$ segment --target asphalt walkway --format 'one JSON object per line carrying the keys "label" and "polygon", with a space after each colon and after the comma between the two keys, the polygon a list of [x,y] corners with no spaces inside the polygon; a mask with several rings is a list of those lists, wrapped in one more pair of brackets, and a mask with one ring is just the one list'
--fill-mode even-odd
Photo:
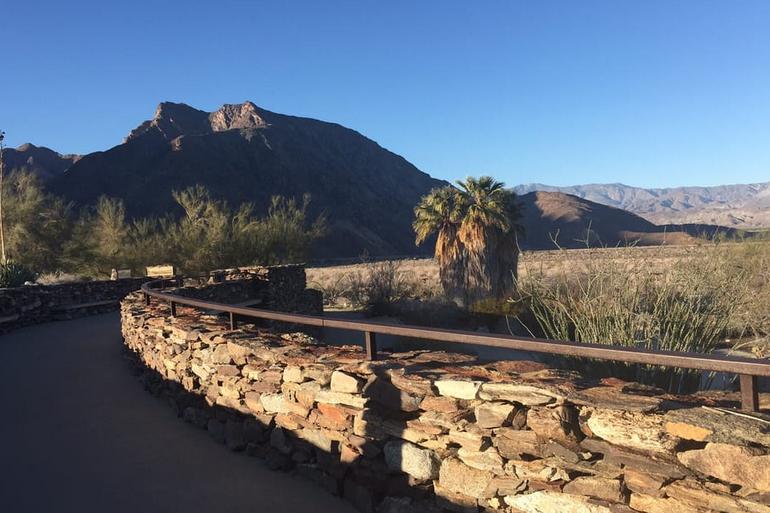
{"label": "asphalt walkway", "polygon": [[122,355],[118,313],[25,328],[0,337],[0,512],[9,513],[141,513],[191,513],[354,512],[353,507],[309,482],[267,469],[259,460],[240,453],[232,453],[210,439],[206,432],[182,422],[163,401],[148,394],[131,372]]}

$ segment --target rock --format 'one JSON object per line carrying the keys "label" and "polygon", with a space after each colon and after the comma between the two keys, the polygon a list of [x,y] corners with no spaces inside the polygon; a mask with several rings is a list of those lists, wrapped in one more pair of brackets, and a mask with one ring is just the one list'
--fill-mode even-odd
{"label": "rock", "polygon": [[510,423],[515,407],[511,404],[498,402],[480,403],[475,409],[475,413],[476,423],[483,428],[495,428],[504,426]]}
{"label": "rock", "polygon": [[265,410],[262,404],[261,399],[262,394],[255,392],[246,392],[244,399],[245,404],[248,409],[255,413],[263,413]]}
{"label": "rock", "polygon": [[450,397],[438,396],[426,396],[420,404],[420,409],[426,411],[442,413],[454,413],[460,410],[458,400]]}
{"label": "rock", "polygon": [[526,513],[612,513],[612,511],[608,506],[592,503],[585,497],[563,493],[544,491],[538,491],[533,493],[510,496],[504,497],[505,503],[518,511]]}
{"label": "rock", "polygon": [[290,440],[286,432],[283,428],[278,427],[273,429],[270,435],[270,445],[275,449],[282,454],[287,455],[291,453],[293,445]]}
{"label": "rock", "polygon": [[657,455],[671,455],[674,451],[679,440],[665,431],[663,416],[643,413],[593,409],[585,424],[592,434],[615,445]]}
{"label": "rock", "polygon": [[551,440],[559,442],[568,447],[574,447],[582,436],[578,423],[578,414],[574,407],[570,406],[559,406],[554,408],[550,408],[542,407],[529,409],[527,416],[527,426],[542,440],[546,441]]}
{"label": "rock", "polygon": [[666,431],[673,435],[687,440],[704,441],[737,445],[750,446],[762,445],[770,448],[770,432],[766,423],[759,419],[726,414],[716,411],[703,408],[687,408],[669,411],[664,415],[665,427]]}
{"label": "rock", "polygon": [[207,423],[207,430],[210,436],[216,441],[221,443],[225,443],[225,428],[224,423],[219,421],[215,419],[209,419]]}
{"label": "rock", "polygon": [[356,509],[362,513],[374,513],[374,507],[375,501],[372,495],[372,491],[364,485],[355,481],[352,477],[348,476],[343,483],[343,497],[352,504],[353,504]]}
{"label": "rock", "polygon": [[272,413],[289,413],[289,408],[283,394],[263,394],[260,396],[260,400],[265,412]]}
{"label": "rock", "polygon": [[446,458],[441,465],[439,475],[439,484],[444,488],[452,492],[461,494],[472,497],[481,497],[484,492],[488,487],[494,477],[492,472],[471,468],[455,458]]}
{"label": "rock", "polygon": [[434,384],[437,388],[441,396],[449,397],[468,400],[476,399],[481,385],[481,381],[451,380],[437,380]]}
{"label": "rock", "polygon": [[441,485],[440,482],[434,482],[434,492],[436,496],[436,502],[438,506],[442,508],[442,511],[451,511],[459,513],[478,513],[478,499],[449,489]]}
{"label": "rock", "polygon": [[736,484],[764,492],[770,491],[770,456],[762,450],[719,443],[708,443],[704,449],[687,451],[678,454],[677,457],[682,464],[691,469],[706,475],[711,476],[726,482]]}
{"label": "rock", "polygon": [[654,397],[623,393],[621,388],[609,386],[599,386],[573,392],[567,398],[569,402],[576,405],[625,411],[650,412],[657,410],[662,402],[662,399]]}
{"label": "rock", "polygon": [[489,471],[499,476],[504,473],[503,466],[503,460],[495,447],[490,447],[482,451],[474,451],[461,447],[457,454],[461,461],[472,468]]}
{"label": "rock", "polygon": [[421,448],[408,442],[400,441],[392,441],[385,444],[384,451],[385,460],[387,465],[390,470],[405,473],[421,481],[436,479],[439,475],[439,469],[441,464],[437,456],[433,451]]}
{"label": "rock", "polygon": [[630,469],[647,474],[651,474],[664,477],[670,480],[683,478],[691,474],[685,468],[675,463],[671,463],[654,459],[647,456],[630,452],[611,445],[606,442],[596,439],[584,439],[580,444],[582,448],[594,453],[602,454],[604,456],[603,461],[609,465],[623,468],[625,470]]}
{"label": "rock", "polygon": [[455,430],[451,430],[448,435],[450,441],[459,445],[472,451],[479,451],[491,444],[490,437],[480,432],[463,431]]}
{"label": "rock", "polygon": [[315,401],[319,403],[338,404],[342,404],[362,409],[366,406],[367,399],[363,397],[351,394],[324,390],[321,390],[315,394]]}
{"label": "rock", "polygon": [[566,481],[570,481],[570,472],[558,466],[552,464],[546,460],[539,459],[530,461],[522,460],[511,460],[506,463],[505,471],[509,474],[513,475],[520,479],[548,483]]}
{"label": "rock", "polygon": [[229,364],[233,362],[232,357],[228,349],[227,345],[223,344],[217,346],[211,353],[211,357],[212,363],[217,364]]}
{"label": "rock", "polygon": [[331,375],[331,390],[337,392],[356,394],[361,391],[363,384],[357,377],[340,371],[334,371]]}
{"label": "rock", "polygon": [[[240,365],[244,365],[246,362],[246,356],[252,354],[252,350],[248,347],[234,342],[228,341],[226,345],[226,348],[231,358],[236,364]],[[230,363],[228,362],[220,362],[223,363]]]}
{"label": "rock", "polygon": [[662,495],[661,489],[670,479],[665,476],[640,471],[629,468],[623,469],[623,478],[625,486],[633,492],[639,493],[652,496],[657,496]]}
{"label": "rock", "polygon": [[486,383],[482,385],[479,397],[485,400],[498,400],[511,401],[530,406],[534,406],[545,405],[553,402],[557,399],[563,399],[562,397],[544,388],[530,385],[507,383]]}
{"label": "rock", "polygon": [[377,376],[373,376],[363,388],[363,395],[367,397],[391,410],[397,411],[412,412],[419,411],[422,398],[417,396],[413,396],[397,388],[388,380]]}
{"label": "rock", "polygon": [[291,383],[300,383],[304,381],[304,379],[301,367],[293,365],[288,365],[283,372],[283,381]]}
{"label": "rock", "polygon": [[667,496],[680,501],[694,507],[706,510],[709,509],[727,513],[740,513],[749,512],[766,513],[770,512],[770,507],[751,502],[742,498],[732,496],[725,493],[721,493],[706,489],[702,484],[692,480],[675,481],[667,486],[665,491]]}
{"label": "rock", "polygon": [[591,476],[575,477],[573,480],[565,484],[563,488],[564,493],[570,494],[587,496],[612,502],[624,502],[624,496],[620,480]]}
{"label": "rock", "polygon": [[707,510],[700,509],[689,506],[673,498],[662,498],[649,496],[637,493],[632,493],[629,501],[629,505],[632,509],[646,513],[706,513]]}
{"label": "rock", "polygon": [[493,442],[502,456],[507,459],[521,459],[525,456],[536,456],[540,454],[539,445],[535,431],[511,430],[502,435],[499,434],[493,438]]}
{"label": "rock", "polygon": [[297,437],[302,439],[319,449],[328,453],[331,453],[336,441],[332,439],[329,435],[330,432],[326,430],[314,429],[309,429],[307,428],[296,431],[295,434]]}
{"label": "rock", "polygon": [[225,444],[230,450],[236,451],[240,451],[244,449],[246,445],[246,442],[244,432],[244,423],[235,421],[229,419],[225,424],[224,434]]}
{"label": "rock", "polygon": [[431,379],[415,374],[408,374],[402,369],[390,369],[388,373],[391,383],[397,388],[411,395],[418,396],[434,396],[433,384]]}
{"label": "rock", "polygon": [[524,491],[527,487],[527,481],[511,476],[498,476],[493,479],[488,486],[483,495],[485,497],[503,496],[510,495],[515,495]]}

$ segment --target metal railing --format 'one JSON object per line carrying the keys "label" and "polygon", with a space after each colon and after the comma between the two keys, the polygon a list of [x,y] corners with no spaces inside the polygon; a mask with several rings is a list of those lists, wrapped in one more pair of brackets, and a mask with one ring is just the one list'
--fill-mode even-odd
{"label": "metal railing", "polygon": [[141,285],[147,306],[152,298],[169,303],[171,315],[175,317],[177,304],[229,314],[230,329],[236,329],[239,317],[264,319],[324,328],[333,328],[363,332],[367,356],[371,361],[377,358],[377,334],[389,335],[427,340],[482,346],[541,353],[689,369],[730,373],[739,376],[742,410],[759,411],[758,377],[770,377],[770,363],[755,359],[722,355],[650,350],[624,347],[616,347],[593,343],[582,343],[531,338],[524,338],[466,331],[428,328],[409,325],[395,325],[379,322],[332,319],[317,315],[297,314],[231,305],[176,295],[165,290],[166,280],[155,280]]}

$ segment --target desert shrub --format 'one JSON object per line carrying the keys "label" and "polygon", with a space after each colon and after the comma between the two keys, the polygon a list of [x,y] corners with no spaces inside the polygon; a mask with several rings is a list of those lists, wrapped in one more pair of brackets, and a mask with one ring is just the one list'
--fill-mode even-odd
{"label": "desert shrub", "polygon": [[[736,315],[747,295],[747,271],[733,266],[730,253],[711,250],[704,256],[684,258],[659,269],[644,259],[624,260],[589,260],[582,269],[566,268],[548,276],[536,271],[527,273],[527,278],[520,282],[520,297],[513,302],[527,304],[535,321],[533,332],[551,339],[584,342],[649,349],[711,353],[735,328]],[[672,392],[684,392],[696,389],[700,382],[700,372],[621,363],[576,361],[568,362],[590,373],[605,373],[663,387]]]}
{"label": "desert shrub", "polygon": [[0,288],[18,287],[23,285],[27,282],[35,282],[37,275],[33,271],[24,265],[13,261],[8,261],[4,263],[0,263]]}
{"label": "desert shrub", "polygon": [[402,261],[392,260],[369,262],[354,267],[344,274],[330,281],[326,280],[326,285],[321,287],[327,303],[340,303],[344,301],[351,306],[364,309],[372,315],[385,315],[389,313],[391,306],[394,302],[404,298],[414,297],[422,290],[419,281],[411,271],[404,269]]}

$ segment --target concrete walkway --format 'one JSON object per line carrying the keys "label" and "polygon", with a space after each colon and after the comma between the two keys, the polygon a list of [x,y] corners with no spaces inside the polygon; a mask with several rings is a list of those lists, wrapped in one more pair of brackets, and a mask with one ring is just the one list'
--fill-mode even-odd
{"label": "concrete walkway", "polygon": [[168,512],[200,513],[353,512],[351,505],[325,492],[312,483],[265,468],[259,460],[231,452],[211,440],[205,432],[180,421],[166,404],[145,392],[122,355],[118,313],[26,328],[0,337],[0,511],[9,513]]}

